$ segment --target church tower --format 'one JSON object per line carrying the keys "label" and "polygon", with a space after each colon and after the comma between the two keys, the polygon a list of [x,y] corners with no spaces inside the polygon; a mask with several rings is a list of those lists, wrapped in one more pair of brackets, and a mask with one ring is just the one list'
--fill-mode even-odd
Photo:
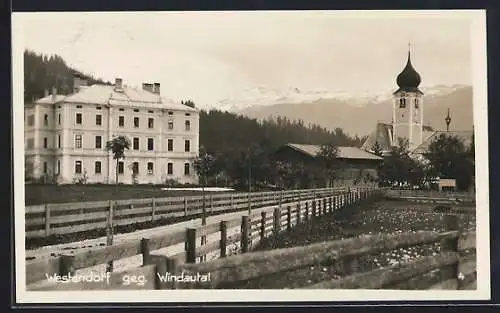
{"label": "church tower", "polygon": [[411,63],[411,54],[409,49],[407,62],[405,67],[397,77],[396,81],[399,88],[393,94],[393,119],[392,123],[393,133],[393,145],[398,145],[399,137],[408,140],[410,151],[422,143],[423,139],[423,93],[418,88],[421,82],[421,78],[418,72],[413,67]]}

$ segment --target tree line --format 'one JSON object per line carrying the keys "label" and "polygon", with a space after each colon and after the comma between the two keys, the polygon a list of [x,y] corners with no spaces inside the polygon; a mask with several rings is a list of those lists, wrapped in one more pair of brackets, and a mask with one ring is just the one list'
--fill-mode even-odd
{"label": "tree line", "polygon": [[474,185],[473,179],[475,175],[475,160],[474,136],[472,133],[471,143],[467,146],[462,139],[456,136],[442,133],[430,143],[427,151],[418,158],[411,155],[408,146],[408,141],[400,139],[397,146],[392,147],[390,151],[387,155],[383,156],[380,148],[377,143],[373,146],[374,153],[385,158],[377,169],[379,178],[380,185],[385,186],[401,186],[424,188],[436,188],[437,178],[452,179],[456,179],[456,186],[458,190],[466,190]]}

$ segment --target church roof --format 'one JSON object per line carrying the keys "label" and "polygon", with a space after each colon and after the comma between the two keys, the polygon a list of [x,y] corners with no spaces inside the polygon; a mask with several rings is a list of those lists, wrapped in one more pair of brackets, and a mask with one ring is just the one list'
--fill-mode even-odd
{"label": "church roof", "polygon": [[383,153],[387,153],[391,150],[392,140],[392,125],[385,123],[377,123],[375,130],[371,133],[363,144],[361,148],[362,150],[373,152],[373,148],[377,142]]}
{"label": "church roof", "polygon": [[421,82],[421,78],[419,74],[413,67],[411,62],[411,58],[410,51],[408,51],[408,56],[407,63],[405,67],[402,71],[397,77],[396,81],[399,88],[396,93],[401,91],[414,92],[418,93],[423,94],[418,88]]}
{"label": "church roof", "polygon": [[470,146],[472,142],[473,130],[469,131],[435,131],[422,142],[423,143],[413,150],[413,154],[425,154],[428,150],[431,143],[437,138],[441,135],[444,134],[448,136],[456,137],[462,141],[466,148]]}
{"label": "church roof", "polygon": [[[397,144],[392,142],[392,136],[393,128],[391,124],[385,123],[377,123],[375,130],[370,134],[363,144],[361,148],[362,149],[369,152],[373,152],[374,144],[378,143],[382,153],[386,154],[389,153],[393,144]],[[437,132],[435,131],[430,131],[427,129],[432,129],[428,126],[423,126],[423,143]]]}

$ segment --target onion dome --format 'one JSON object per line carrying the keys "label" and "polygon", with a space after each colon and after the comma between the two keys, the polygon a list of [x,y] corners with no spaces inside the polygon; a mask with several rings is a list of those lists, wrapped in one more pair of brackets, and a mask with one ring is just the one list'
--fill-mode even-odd
{"label": "onion dome", "polygon": [[402,91],[423,93],[417,88],[421,82],[421,78],[419,74],[413,67],[411,63],[411,56],[409,50],[407,62],[405,67],[402,71],[397,77],[396,81],[399,88],[396,92]]}

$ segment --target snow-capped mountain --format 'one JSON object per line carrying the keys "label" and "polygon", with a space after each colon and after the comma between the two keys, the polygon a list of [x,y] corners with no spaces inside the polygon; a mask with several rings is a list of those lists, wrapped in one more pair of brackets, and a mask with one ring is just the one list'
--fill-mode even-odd
{"label": "snow-capped mountain", "polygon": [[[346,102],[353,106],[364,106],[371,103],[383,102],[392,98],[392,91],[377,92],[369,91],[353,93],[341,91],[311,90],[304,90],[294,87],[282,90],[267,88],[259,86],[254,88],[244,90],[227,98],[220,100],[215,104],[215,108],[225,111],[235,112],[239,112],[252,107],[266,106],[270,106],[278,104],[290,104],[309,103],[329,99],[334,99],[341,102]],[[426,96],[440,96],[448,94],[458,89],[465,87],[464,85],[454,85],[450,86],[438,85],[440,86],[422,87],[421,89]]]}
{"label": "snow-capped mountain", "polygon": [[[289,92],[285,95],[275,92],[273,97],[269,92],[259,93],[260,97],[255,97],[249,101],[226,102],[227,106],[224,109],[257,119],[265,119],[270,117],[285,116],[293,120],[301,119],[306,123],[318,124],[329,129],[333,129],[339,127],[352,134],[366,135],[373,130],[377,121],[390,122],[392,118],[392,91],[376,94],[365,93],[356,95],[345,93],[311,92],[299,92]],[[450,130],[471,130],[473,125],[472,106],[472,87],[463,85],[456,85],[452,86],[437,86],[420,88],[424,93],[424,122],[435,129],[445,129],[444,119],[449,107],[452,120]],[[260,88],[261,92],[266,90]],[[281,100],[285,98],[289,101]]]}

